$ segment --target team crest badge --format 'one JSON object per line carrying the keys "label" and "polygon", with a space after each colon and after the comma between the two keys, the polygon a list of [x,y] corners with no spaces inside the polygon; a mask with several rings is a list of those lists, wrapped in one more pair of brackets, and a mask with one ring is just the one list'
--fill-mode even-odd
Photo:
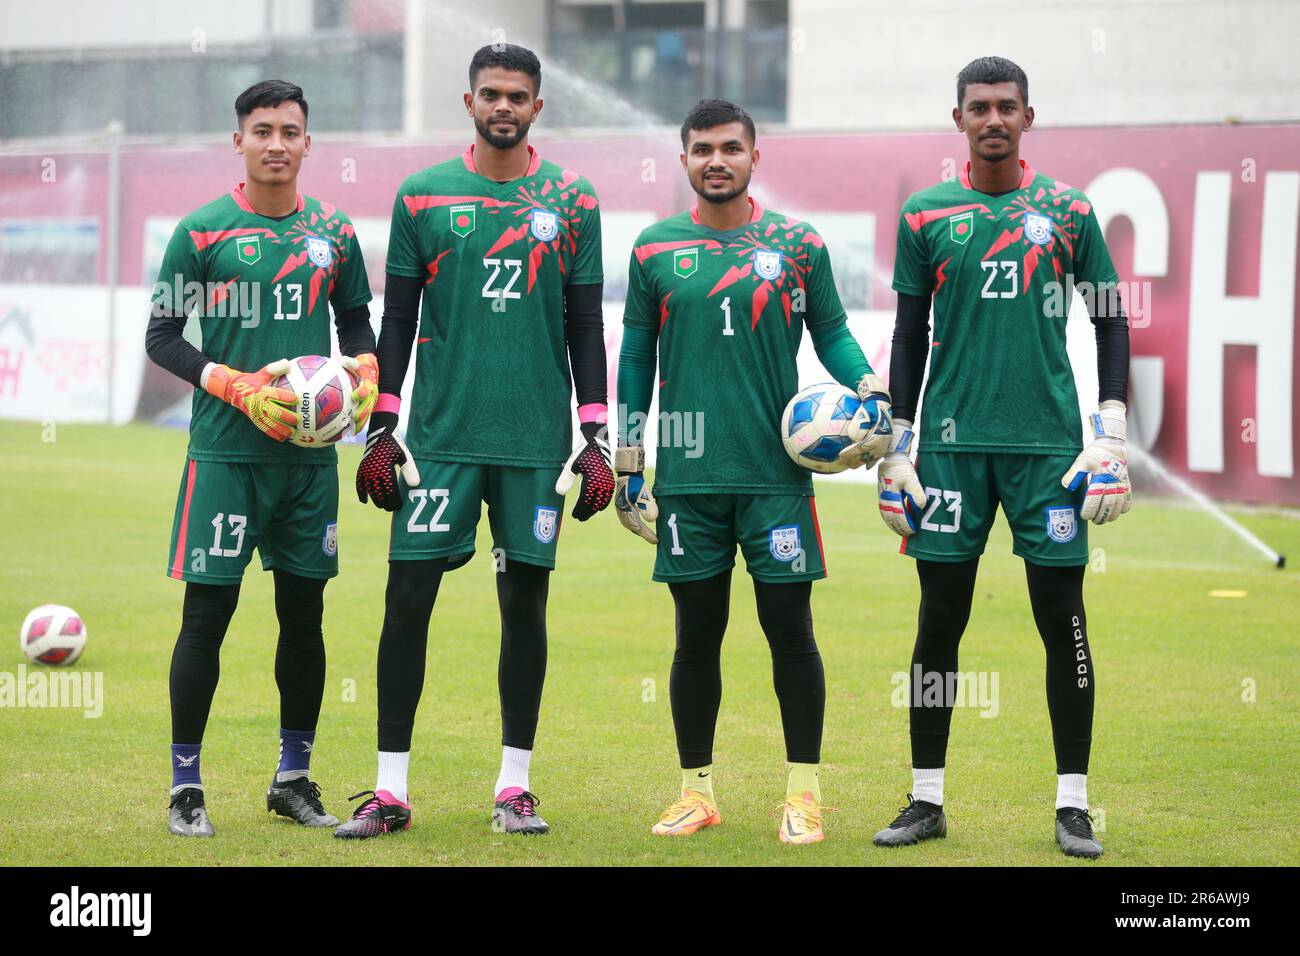
{"label": "team crest badge", "polygon": [[256,264],[261,258],[260,235],[236,237],[236,244],[237,256],[242,263],[249,265]]}
{"label": "team crest badge", "polygon": [[322,549],[324,554],[332,557],[337,554],[338,539],[337,538],[337,522],[331,522],[326,525],[322,542]]}
{"label": "team crest badge", "polygon": [[698,270],[699,250],[696,246],[691,248],[676,250],[673,255],[673,270],[675,275],[680,278],[688,278]]}
{"label": "team crest badge", "polygon": [[556,213],[542,210],[534,210],[531,219],[531,230],[534,237],[541,242],[548,242],[554,240],[558,233],[558,221]]}
{"label": "team crest badge", "polygon": [[960,215],[949,217],[950,240],[960,245],[966,244],[973,234],[974,216],[974,210],[970,210]]}
{"label": "team crest badge", "polygon": [[795,526],[785,526],[772,529],[770,533],[770,552],[776,560],[784,562],[793,561],[801,551],[799,527]]}
{"label": "team crest badge", "polygon": [[456,236],[465,237],[474,231],[476,223],[476,204],[454,205],[450,207],[450,229]]}
{"label": "team crest badge", "polygon": [[1024,219],[1025,236],[1033,243],[1039,245],[1045,245],[1051,240],[1053,232],[1051,219],[1047,216],[1030,212],[1026,212]]}
{"label": "team crest badge", "polygon": [[535,517],[533,527],[533,534],[538,541],[544,544],[549,544],[556,538],[558,510],[553,508],[548,508],[537,506],[535,510]]}
{"label": "team crest badge", "polygon": [[1046,523],[1049,536],[1053,541],[1060,543],[1067,543],[1075,538],[1077,531],[1075,510],[1073,507],[1053,508],[1048,507],[1046,511]]}
{"label": "team crest badge", "polygon": [[308,257],[314,264],[323,269],[329,268],[332,262],[332,250],[327,240],[314,236],[307,236],[306,241],[306,246]]}
{"label": "team crest badge", "polygon": [[760,249],[755,251],[753,259],[754,273],[764,280],[774,280],[781,274],[783,258],[781,251]]}

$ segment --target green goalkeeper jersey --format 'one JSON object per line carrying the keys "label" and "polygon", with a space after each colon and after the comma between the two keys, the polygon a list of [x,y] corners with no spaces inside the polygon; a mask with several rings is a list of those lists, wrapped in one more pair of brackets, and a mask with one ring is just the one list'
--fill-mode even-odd
{"label": "green goalkeeper jersey", "polygon": [[400,187],[392,215],[387,272],[424,280],[407,440],[416,457],[441,461],[532,467],[560,467],[571,453],[572,388],[564,327],[564,287],[603,282],[599,206],[592,186],[576,173],[543,159],[530,147],[530,165],[522,178],[498,184],[475,171],[472,147],[461,156],[412,175]]}
{"label": "green goalkeeper jersey", "polygon": [[1080,450],[1082,427],[1074,379],[1066,348],[1066,321],[1075,285],[1082,293],[1114,291],[1117,276],[1091,203],[1081,191],[1036,172],[1022,161],[1023,173],[1019,188],[997,196],[978,192],[971,186],[968,167],[957,180],[941,183],[911,195],[904,205],[898,232],[893,287],[896,292],[933,297],[933,337],[919,433],[921,451],[1014,452],[1025,454],[1072,454]]}
{"label": "green goalkeeper jersey", "polygon": [[[240,185],[182,218],[168,243],[153,292],[155,306],[199,317],[203,352],[215,361],[249,373],[279,359],[331,354],[330,305],[337,313],[365,304],[372,298],[353,224],[336,206],[300,194],[295,212],[282,219],[267,218],[253,211]],[[275,441],[254,426],[241,411],[200,389],[194,390],[188,457],[199,461],[333,464],[337,458],[333,445],[310,449]]]}
{"label": "green goalkeeper jersey", "polygon": [[[784,408],[799,389],[797,358],[804,325],[819,333],[847,323],[823,239],[809,224],[762,208],[756,201],[750,223],[725,233],[700,225],[693,210],[656,223],[640,233],[631,256],[624,322],[629,328],[658,329],[659,423],[654,491],[656,495],[737,492],[808,495],[813,491],[810,473],[790,460],[781,445],[780,424]],[[627,422],[633,434],[638,423]]]}

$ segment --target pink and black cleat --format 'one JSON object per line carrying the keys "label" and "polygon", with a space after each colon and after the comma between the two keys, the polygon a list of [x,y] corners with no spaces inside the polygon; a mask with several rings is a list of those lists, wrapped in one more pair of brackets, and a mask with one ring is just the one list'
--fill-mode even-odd
{"label": "pink and black cleat", "polygon": [[361,797],[369,796],[356,810],[350,819],[335,829],[334,836],[340,838],[362,839],[409,829],[411,824],[412,811],[411,804],[399,800],[386,790],[362,792],[348,799],[355,800]]}
{"label": "pink and black cleat", "polygon": [[492,817],[492,828],[495,832],[528,835],[539,835],[549,832],[549,825],[536,813],[536,807],[541,801],[533,794],[518,787],[509,787],[498,793],[494,806]]}

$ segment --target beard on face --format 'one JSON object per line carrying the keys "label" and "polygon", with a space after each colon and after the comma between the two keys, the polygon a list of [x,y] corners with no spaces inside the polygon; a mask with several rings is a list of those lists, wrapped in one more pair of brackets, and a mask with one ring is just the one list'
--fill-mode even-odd
{"label": "beard on face", "polygon": [[[512,132],[504,134],[493,131],[490,126],[497,120],[491,119],[485,123],[475,116],[474,121],[476,129],[481,136],[494,148],[503,150],[513,147],[523,140],[529,131],[531,123],[517,124]],[[517,122],[512,118],[509,122]]]}
{"label": "beard on face", "polygon": [[715,204],[720,204],[730,201],[747,189],[750,179],[747,175],[743,181],[737,181],[733,172],[732,188],[720,193],[706,191],[705,175],[701,176],[698,185],[692,180],[691,184],[693,189],[705,201]]}

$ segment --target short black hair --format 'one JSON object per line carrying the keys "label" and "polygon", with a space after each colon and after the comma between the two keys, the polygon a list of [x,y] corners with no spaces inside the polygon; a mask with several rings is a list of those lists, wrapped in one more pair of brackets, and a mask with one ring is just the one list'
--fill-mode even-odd
{"label": "short black hair", "polygon": [[681,135],[683,150],[687,148],[690,130],[706,130],[734,122],[740,122],[748,132],[752,145],[756,140],[756,130],[753,120],[745,110],[736,104],[729,101],[718,99],[701,99],[688,113],[681,127]]}
{"label": "short black hair", "polygon": [[1005,82],[1014,82],[1020,91],[1023,106],[1027,107],[1029,103],[1027,75],[1016,63],[1002,57],[990,56],[976,59],[963,68],[957,77],[957,108],[962,109],[965,91],[968,84],[993,84]]}
{"label": "short black hair", "polygon": [[469,80],[471,92],[475,87],[477,76],[481,70],[488,68],[500,68],[526,74],[532,79],[535,96],[540,93],[541,77],[541,65],[537,56],[530,50],[521,46],[510,44],[492,44],[481,48],[474,53],[469,66]]}
{"label": "short black hair", "polygon": [[296,102],[302,110],[305,125],[308,114],[308,105],[302,89],[297,85],[281,80],[265,80],[250,87],[237,97],[235,104],[238,125],[242,128],[243,121],[256,109],[266,107],[274,108],[287,101]]}

